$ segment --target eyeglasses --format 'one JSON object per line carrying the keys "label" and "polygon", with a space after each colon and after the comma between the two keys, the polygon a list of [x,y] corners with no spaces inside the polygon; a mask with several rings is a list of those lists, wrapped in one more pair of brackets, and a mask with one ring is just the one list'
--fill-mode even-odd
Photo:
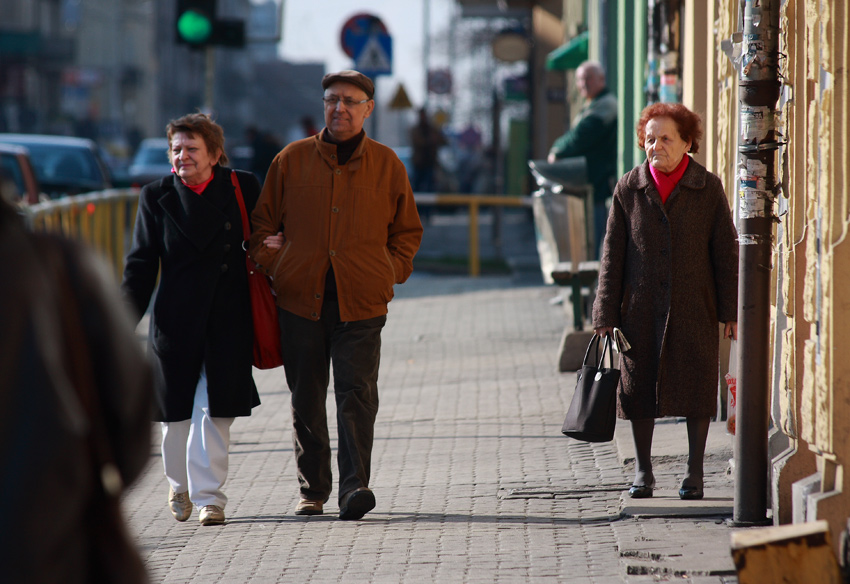
{"label": "eyeglasses", "polygon": [[333,95],[324,97],[323,96],[323,101],[325,105],[331,108],[335,108],[341,101],[346,107],[351,108],[355,106],[363,104],[369,101],[369,98],[358,101],[348,97],[341,98],[338,96]]}

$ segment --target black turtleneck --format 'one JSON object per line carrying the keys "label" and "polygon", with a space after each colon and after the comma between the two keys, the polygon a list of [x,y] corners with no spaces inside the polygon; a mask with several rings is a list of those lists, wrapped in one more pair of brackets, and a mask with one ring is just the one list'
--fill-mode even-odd
{"label": "black turtleneck", "polygon": [[355,136],[347,140],[341,142],[334,140],[328,131],[324,132],[322,136],[324,141],[330,143],[337,145],[337,158],[340,165],[346,164],[357,148],[365,135],[365,131],[361,129],[361,132]]}

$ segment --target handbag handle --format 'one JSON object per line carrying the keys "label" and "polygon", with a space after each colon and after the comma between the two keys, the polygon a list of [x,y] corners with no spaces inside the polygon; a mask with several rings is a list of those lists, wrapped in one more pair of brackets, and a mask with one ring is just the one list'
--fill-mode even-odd
{"label": "handbag handle", "polygon": [[247,244],[250,238],[251,232],[250,225],[241,189],[235,170],[231,170],[231,181],[235,188],[236,197],[239,205],[242,221],[244,243],[243,241],[243,249],[247,250]]}
{"label": "handbag handle", "polygon": [[243,232],[243,249],[246,253],[246,268],[249,275],[253,274],[256,267],[248,252],[251,230],[242,192],[235,170],[231,170],[231,181],[235,188],[236,197],[240,210],[242,220]]}
{"label": "handbag handle", "polygon": [[601,359],[599,355],[599,342],[601,339],[598,334],[594,333],[589,343],[582,363],[582,367],[586,366],[590,354],[591,348],[595,347],[596,367],[599,369],[603,368],[606,352],[609,356],[610,368],[613,368],[613,354],[611,351],[611,335],[606,335],[603,345],[603,349]]}

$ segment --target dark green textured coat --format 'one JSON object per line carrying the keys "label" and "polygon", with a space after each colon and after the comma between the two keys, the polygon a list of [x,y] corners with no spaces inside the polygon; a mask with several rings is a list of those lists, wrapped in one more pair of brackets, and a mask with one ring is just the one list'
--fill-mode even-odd
{"label": "dark green textured coat", "polygon": [[594,189],[594,199],[596,203],[605,203],[611,194],[611,184],[616,177],[618,155],[617,146],[617,99],[606,87],[585,107],[579,113],[572,122],[570,130],[556,140],[549,151],[558,159],[583,156],[586,160],[588,178]]}
{"label": "dark green textured coat", "polygon": [[618,391],[618,416],[626,420],[671,416],[708,417],[716,414],[719,345],[718,322],[737,321],[738,246],[737,235],[721,180],[692,159],[680,181],[664,205],[651,178],[647,161],[626,174],[617,184],[609,217],[600,268],[599,285],[593,309],[593,327],[620,327],[632,348],[621,356],[621,379]]}
{"label": "dark green textured coat", "polygon": [[[145,186],[141,191],[132,248],[126,259],[122,289],[140,317],[146,311],[159,276],[158,288],[151,312],[150,331],[157,411],[154,420],[170,422],[185,420],[191,417],[194,395],[202,363],[206,368],[210,414],[215,417],[247,416],[260,401],[252,375],[253,347],[253,327],[249,297],[241,215],[228,169],[216,165],[213,179],[200,196],[190,190],[173,174]],[[253,174],[237,170],[248,216],[259,198],[259,183]]]}

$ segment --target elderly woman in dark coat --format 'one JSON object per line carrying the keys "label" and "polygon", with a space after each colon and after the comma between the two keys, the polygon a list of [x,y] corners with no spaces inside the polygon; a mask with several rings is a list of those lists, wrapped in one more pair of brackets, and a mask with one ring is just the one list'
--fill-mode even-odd
{"label": "elderly woman in dark coat", "polygon": [[[150,318],[150,336],[156,384],[157,420],[162,422],[162,450],[164,469],[170,486],[168,504],[177,521],[187,521],[195,504],[199,510],[201,525],[223,524],[226,497],[221,490],[227,476],[230,426],[235,416],[247,416],[260,401],[252,375],[253,333],[240,210],[224,151],[224,130],[204,114],[189,114],[171,122],[167,129],[172,174],[147,185],[141,191],[132,249],[127,256],[122,288],[140,316],[146,311],[160,274],[158,289]],[[258,181],[252,173],[236,171],[248,214],[255,206],[260,190]]]}
{"label": "elderly woman in dark coat", "polygon": [[644,109],[637,125],[638,145],[647,152],[647,160],[620,179],[614,193],[601,260],[598,291],[593,308],[594,330],[604,337],[618,327],[632,347],[621,354],[621,379],[618,391],[618,417],[631,421],[636,453],[636,474],[629,495],[635,498],[651,497],[655,482],[651,462],[651,446],[655,418],[674,416],[686,417],[689,446],[688,468],[678,494],[683,499],[698,499],[703,497],[703,460],[710,418],[716,414],[716,395],[718,383],[719,322],[725,323],[724,337],[737,338],[737,235],[721,180],[686,154],[697,151],[702,133],[699,116],[680,104],[656,103]]}

